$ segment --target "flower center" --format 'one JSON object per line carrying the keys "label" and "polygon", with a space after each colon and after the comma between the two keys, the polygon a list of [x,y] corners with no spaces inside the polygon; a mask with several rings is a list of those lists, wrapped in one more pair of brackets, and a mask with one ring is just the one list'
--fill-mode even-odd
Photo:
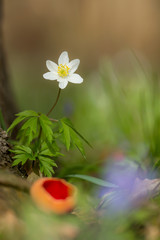
{"label": "flower center", "polygon": [[70,69],[66,64],[64,65],[60,64],[58,67],[58,74],[59,76],[64,78],[65,77],[69,74],[69,69]]}

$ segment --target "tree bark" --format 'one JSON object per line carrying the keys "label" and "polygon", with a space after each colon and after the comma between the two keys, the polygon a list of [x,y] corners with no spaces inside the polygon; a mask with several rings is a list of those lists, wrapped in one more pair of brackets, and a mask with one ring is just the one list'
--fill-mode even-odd
{"label": "tree bark", "polygon": [[14,119],[14,115],[17,111],[16,112],[16,107],[13,96],[12,91],[10,87],[6,61],[5,54],[3,46],[3,5],[3,0],[0,0],[0,109],[2,112],[6,125],[9,126],[13,120]]}
{"label": "tree bark", "polygon": [[11,152],[9,151],[11,147],[7,140],[8,140],[8,138],[7,133],[0,128],[0,224],[3,217],[4,217],[3,214],[5,214],[9,211],[13,211],[17,208],[21,201],[22,200],[24,201],[25,198],[29,192],[29,190],[30,184],[24,179],[21,178],[22,174],[19,170],[17,166],[13,167],[12,166],[13,161]]}

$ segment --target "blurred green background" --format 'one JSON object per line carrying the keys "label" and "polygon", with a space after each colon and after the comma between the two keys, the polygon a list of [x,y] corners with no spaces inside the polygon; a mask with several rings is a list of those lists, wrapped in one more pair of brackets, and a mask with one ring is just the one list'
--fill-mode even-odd
{"label": "blurred green background", "polygon": [[[53,118],[69,117],[78,131],[92,144],[93,149],[85,145],[87,159],[83,159],[78,151],[65,152],[65,157],[57,162],[61,169],[57,176],[62,177],[68,174],[79,173],[97,176],[103,178],[107,170],[106,163],[110,161],[118,161],[126,159],[140,167],[143,173],[143,177],[154,177],[155,169],[159,177],[160,155],[160,86],[159,82],[160,44],[160,31],[159,24],[160,14],[158,1],[140,0],[116,0],[112,1],[108,0],[29,0],[25,1],[19,0],[5,0],[4,23],[4,41],[11,83],[19,110],[31,109],[45,113],[49,111],[56,98],[58,87],[56,82],[44,80],[42,76],[47,70],[45,63],[47,59],[57,62],[59,55],[64,50],[68,51],[70,59],[80,58],[81,62],[78,72],[84,79],[84,83],[80,85],[70,84],[62,92],[60,100],[52,114]],[[159,230],[159,198],[140,209],[114,219],[109,214],[106,218],[100,218],[100,225],[91,223],[97,218],[93,213],[97,204],[97,189],[90,183],[74,180],[74,182],[82,191],[81,200],[85,202],[80,207],[85,216],[76,217],[77,224],[81,229],[80,234],[76,239],[103,239],[105,235],[110,239],[135,239],[158,240],[160,235]],[[27,233],[29,238],[35,238],[34,233],[35,228],[39,230],[39,226],[44,226],[41,231],[36,231],[37,239],[41,239],[50,234],[44,225],[45,217],[34,209],[29,207],[22,211],[28,225]],[[47,220],[50,227],[57,222],[57,226],[67,222],[74,221],[74,215],[68,215],[63,218],[53,217],[53,221]],[[37,222],[38,213],[41,221]],[[52,239],[52,234],[46,239]],[[85,210],[84,204],[88,205]]]}
{"label": "blurred green background", "polygon": [[[78,171],[88,171],[88,168],[96,172],[106,160],[109,154],[119,150],[132,157],[139,162],[145,161],[146,166],[153,164],[153,159],[146,159],[148,152],[157,158],[159,157],[159,138],[158,134],[159,130],[158,90],[159,88],[158,77],[153,76],[152,71],[157,72],[160,56],[159,51],[160,43],[159,20],[160,14],[157,8],[159,4],[155,1],[137,1],[125,0],[121,2],[117,1],[96,0],[92,1],[88,0],[48,0],[44,1],[32,0],[25,1],[17,0],[12,1],[6,0],[4,15],[4,42],[6,51],[11,82],[16,100],[20,110],[31,109],[45,113],[50,109],[56,97],[58,89],[56,82],[44,80],[42,76],[47,70],[45,63],[47,59],[57,62],[59,54],[66,49],[69,53],[70,59],[79,58],[81,62],[78,72],[84,79],[84,83],[80,85],[71,84],[63,91],[59,102],[51,116],[58,118],[65,116],[70,117],[77,129],[90,141],[94,148],[90,150],[86,145],[87,158],[85,166]],[[83,162],[81,155],[66,155],[76,164],[75,158]]]}

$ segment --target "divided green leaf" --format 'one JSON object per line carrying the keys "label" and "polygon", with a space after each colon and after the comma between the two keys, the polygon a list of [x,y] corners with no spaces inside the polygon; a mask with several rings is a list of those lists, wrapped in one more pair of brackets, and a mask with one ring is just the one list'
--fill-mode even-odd
{"label": "divided green leaf", "polygon": [[62,122],[71,128],[78,136],[92,148],[91,144],[75,129],[71,121],[67,118],[63,118],[62,120],[61,118],[61,122]]}
{"label": "divided green leaf", "polygon": [[[12,131],[17,125],[21,123],[20,127],[17,134],[17,140],[19,141],[18,146],[16,142],[14,143],[15,147],[11,151],[16,155],[12,157],[14,158],[13,166],[20,164],[18,163],[25,164],[29,160],[35,160],[39,162],[39,168],[42,173],[46,176],[50,177],[54,172],[53,167],[57,167],[56,163],[54,162],[53,157],[62,156],[64,155],[60,153],[59,147],[56,142],[58,138],[62,142],[66,145],[67,150],[69,150],[71,146],[77,147],[85,159],[85,153],[81,139],[85,141],[89,146],[91,146],[88,142],[73,126],[70,120],[66,118],[61,119],[58,123],[58,125],[54,125],[54,124],[46,115],[29,110],[30,111],[24,111],[16,114],[17,118],[16,118],[8,129],[8,132],[12,132]],[[53,127],[56,126],[56,128]]]}
{"label": "divided green leaf", "polygon": [[42,129],[42,133],[44,137],[45,135],[46,140],[47,138],[49,142],[52,142],[54,136],[53,135],[52,127],[51,127],[53,124],[46,115],[42,114],[41,114],[39,118],[40,125]]}
{"label": "divided green leaf", "polygon": [[77,146],[77,148],[80,152],[84,158],[86,158],[85,151],[81,140],[78,138],[76,133],[71,129],[70,130],[71,137],[72,141],[72,143],[76,148]]}
{"label": "divided green leaf", "polygon": [[19,116],[21,117],[17,117],[12,123],[8,129],[7,132],[9,132],[13,131],[13,130],[15,127],[16,126],[26,118],[23,116]]}
{"label": "divided green leaf", "polygon": [[[80,138],[84,140],[84,139],[74,128],[70,120],[66,118],[64,118],[60,120],[61,125],[60,130],[60,131],[63,135],[64,140],[67,150],[69,150],[71,143],[75,148],[76,146],[84,158],[86,158],[84,148],[81,140],[80,139]],[[87,143],[88,145],[88,142]]]}
{"label": "divided green leaf", "polygon": [[26,117],[24,118],[31,117],[38,117],[38,113],[32,110],[26,110],[17,114],[16,115],[16,116],[21,117]]}
{"label": "divided green leaf", "polygon": [[23,145],[18,145],[20,146],[17,146],[12,150],[9,151],[13,153],[16,155],[12,158],[15,159],[12,165],[13,166],[18,165],[20,162],[23,166],[25,164],[27,160],[35,160],[34,154],[33,153],[31,149],[32,148],[27,147]]}
{"label": "divided green leaf", "polygon": [[38,113],[35,112],[31,110],[26,110],[28,111],[19,112],[21,113],[16,114],[17,117],[10,126],[7,131],[8,132],[14,131],[13,130],[15,127],[16,126],[21,122],[26,119],[30,118],[31,117],[38,117]]}
{"label": "divided green leaf", "polygon": [[36,117],[32,117],[28,119],[27,119],[25,123],[22,126],[20,130],[22,132],[21,135],[24,135],[26,138],[26,144],[28,144],[28,145],[32,142],[35,137],[36,139],[37,134],[38,124],[38,118]]}
{"label": "divided green leaf", "polygon": [[44,173],[45,176],[50,177],[51,177],[54,172],[53,167],[57,167],[57,166],[53,159],[52,159],[48,157],[40,156],[38,157],[39,161],[40,170],[43,174]]}
{"label": "divided green leaf", "polygon": [[61,155],[64,155],[59,152],[60,150],[55,141],[53,143],[52,141],[52,145],[50,142],[46,141],[47,142],[43,142],[41,146],[41,151],[40,149],[39,155],[47,156],[52,157],[63,156]]}
{"label": "divided green leaf", "polygon": [[65,142],[66,147],[69,152],[71,140],[70,131],[70,127],[66,124],[64,123],[66,122],[61,121],[63,127],[63,131]]}

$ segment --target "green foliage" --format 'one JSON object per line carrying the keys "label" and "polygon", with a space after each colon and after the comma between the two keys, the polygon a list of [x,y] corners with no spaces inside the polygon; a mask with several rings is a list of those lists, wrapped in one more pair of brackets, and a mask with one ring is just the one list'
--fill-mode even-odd
{"label": "green foliage", "polygon": [[42,135],[45,141],[47,139],[51,144],[54,138],[53,131],[52,132],[52,127],[53,123],[50,121],[48,117],[43,114],[41,114],[39,118],[39,120],[40,126],[42,130],[40,131],[42,131]]}
{"label": "green foliage", "polygon": [[35,160],[36,158],[33,152],[32,153],[32,149],[23,145],[19,146],[21,145],[17,146],[19,145],[15,146],[13,150],[10,150],[11,152],[15,154],[16,155],[12,158],[15,159],[13,163],[13,166],[15,166],[19,164],[20,162],[23,166],[27,161],[28,159],[31,160]]}
{"label": "green foliage", "polygon": [[158,160],[160,157],[160,101],[159,95],[160,89],[159,79],[160,80],[158,75],[151,72],[149,73],[144,73],[141,68],[136,69],[135,67],[136,76],[132,75],[127,76],[120,74],[116,74],[114,67],[109,63],[106,68],[101,71],[101,78],[103,82],[104,89],[106,96],[107,107],[106,118],[107,125],[105,130],[108,137],[108,142],[115,146],[115,147],[121,145],[123,143],[127,144],[128,148],[136,157],[142,164],[142,161],[148,158],[148,162],[151,167],[155,166],[155,168],[159,167]]}
{"label": "green foliage", "polygon": [[76,178],[77,178],[90,182],[103,187],[116,188],[117,188],[117,185],[111,183],[107,181],[105,181],[101,179],[94,177],[86,175],[76,174],[72,174],[65,177]]}
{"label": "green foliage", "polygon": [[80,138],[92,148],[91,144],[75,129],[71,121],[67,118],[65,118],[61,119],[62,122],[73,130]]}
{"label": "green foliage", "polygon": [[29,110],[16,114],[17,118],[16,118],[8,129],[8,132],[12,133],[13,129],[18,126],[19,128],[17,135],[17,140],[14,144],[13,148],[11,151],[14,155],[13,160],[14,158],[13,166],[20,164],[24,165],[28,161],[32,161],[32,166],[38,166],[38,170],[46,176],[50,177],[54,172],[53,167],[57,167],[55,162],[56,158],[64,155],[60,151],[58,144],[58,139],[65,144],[67,150],[69,150],[71,146],[78,148],[81,153],[83,157],[85,157],[85,153],[82,142],[81,142],[80,138],[89,144],[75,129],[72,124],[68,119],[64,118],[58,121],[58,119],[54,122],[49,119],[46,115]]}
{"label": "green foliage", "polygon": [[66,118],[62,118],[60,121],[60,131],[62,134],[67,150],[69,150],[71,146],[73,146],[77,148],[80,152],[85,159],[86,157],[83,145],[81,140],[82,140],[86,143],[91,147],[92,147],[90,143],[75,129],[70,120]]}
{"label": "green foliage", "polygon": [[58,166],[56,164],[51,158],[43,156],[39,156],[38,158],[39,162],[40,170],[43,174],[44,173],[45,176],[51,177],[52,175],[53,172],[54,174],[53,166],[56,167]]}
{"label": "green foliage", "polygon": [[21,112],[15,115],[18,117],[16,118],[8,129],[7,131],[9,132],[10,130],[10,132],[13,131],[13,130],[15,127],[16,126],[25,119],[27,122],[27,119],[33,117],[37,117],[38,115],[37,113],[31,110],[29,110]]}
{"label": "green foliage", "polygon": [[70,127],[68,125],[67,126],[63,120],[61,120],[62,126],[62,131],[64,138],[67,150],[71,149],[70,148],[71,140]]}

